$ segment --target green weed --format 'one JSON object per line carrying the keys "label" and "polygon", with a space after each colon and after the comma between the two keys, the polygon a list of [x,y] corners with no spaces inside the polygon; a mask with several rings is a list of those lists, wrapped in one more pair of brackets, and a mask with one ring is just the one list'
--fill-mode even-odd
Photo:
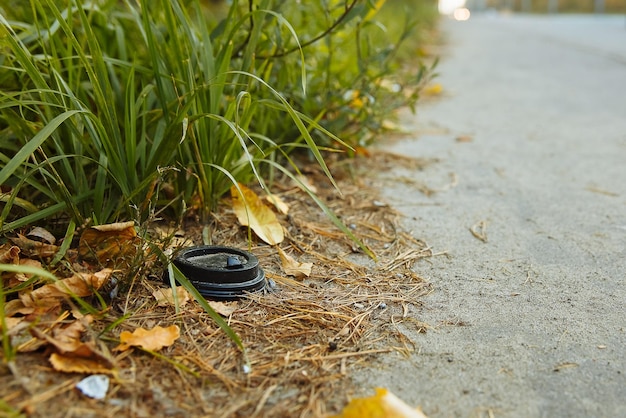
{"label": "green weed", "polygon": [[[0,232],[5,233],[56,219],[66,237],[61,255],[52,261],[58,263],[72,241],[76,225],[99,224],[133,218],[139,225],[165,209],[174,218],[193,205],[205,222],[231,184],[257,182],[264,188],[275,172],[290,175],[298,170],[291,154],[306,152],[322,168],[331,184],[335,183],[323,157],[326,150],[348,152],[373,142],[396,107],[415,105],[421,87],[433,72],[420,64],[410,73],[399,73],[401,45],[411,44],[422,13],[399,24],[390,19],[387,25],[375,18],[383,1],[358,0],[310,2],[285,2],[276,0],[232,1],[229,6],[211,7],[198,0],[67,0],[33,0],[15,3],[0,12]],[[313,193],[311,197],[340,229],[358,241]],[[239,346],[239,339],[210,308],[204,307]],[[13,354],[3,331],[5,357]]]}

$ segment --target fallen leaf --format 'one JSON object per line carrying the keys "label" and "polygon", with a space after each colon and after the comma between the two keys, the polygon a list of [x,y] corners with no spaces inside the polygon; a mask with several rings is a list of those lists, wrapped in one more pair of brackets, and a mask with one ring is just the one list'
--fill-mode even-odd
{"label": "fallen leaf", "polygon": [[461,135],[456,137],[456,141],[458,142],[465,143],[470,142],[473,140],[472,136],[468,135]]}
{"label": "fallen leaf", "polygon": [[[10,331],[18,325],[24,321],[23,317],[18,317],[14,318],[10,317],[6,317],[4,320],[6,325],[6,330],[3,331],[7,332],[5,331]],[[2,329],[1,323],[0,325],[0,329]]]}
{"label": "fallen leaf", "polygon": [[56,243],[56,239],[50,232],[45,229],[41,227],[34,227],[26,236],[31,239],[36,239],[41,242],[43,242],[54,245]]}
{"label": "fallen leaf", "polygon": [[386,389],[380,388],[376,388],[376,394],[368,398],[361,398],[353,399],[343,410],[341,413],[330,418],[428,418],[418,409],[414,409],[410,407],[401,400]]}
{"label": "fallen leaf", "polygon": [[[45,334],[66,321],[69,316],[69,311],[64,311],[59,313],[57,307],[48,311],[41,309],[34,309],[32,313],[24,317],[24,321],[22,325],[28,327],[24,332],[19,332],[12,336],[14,345],[19,353],[23,353],[35,351],[48,344],[44,336],[39,337],[38,334]],[[37,328],[34,323],[39,325],[42,329]],[[45,326],[40,324],[46,324]]]}
{"label": "fallen leaf", "polygon": [[441,94],[443,90],[443,86],[439,83],[435,83],[424,88],[422,92],[424,95],[429,96],[436,96]]}
{"label": "fallen leaf", "polygon": [[288,214],[289,210],[289,206],[278,196],[273,194],[267,194],[269,195],[265,196],[265,200],[269,202],[271,204],[281,213],[285,215]]}
{"label": "fallen leaf", "polygon": [[50,306],[58,303],[60,300],[72,295],[80,297],[90,296],[104,285],[108,281],[114,270],[107,268],[95,273],[76,273],[74,276],[51,283],[38,288],[29,293],[20,294],[20,298],[25,307],[42,306]]}
{"label": "fallen leaf", "polygon": [[316,187],[310,182],[308,178],[302,175],[297,175],[296,177],[305,187],[306,188],[313,193],[317,193],[318,191]]}
{"label": "fallen leaf", "polygon": [[86,324],[91,323],[94,318],[90,315],[86,315],[84,322],[81,320],[76,320],[64,327],[59,324],[51,330],[52,336],[36,327],[31,328],[31,334],[37,338],[46,342],[54,347],[58,351],[65,354],[70,353],[82,357],[90,357],[96,348],[89,346],[81,340],[81,336],[86,329]]}
{"label": "fallen leaf", "polygon": [[[24,266],[39,268],[43,268],[41,262],[36,260],[30,259],[22,259],[20,260],[19,261],[19,265]],[[19,273],[15,273],[13,277],[16,280],[22,282],[28,281],[29,279],[33,277],[33,275],[31,274]],[[8,286],[11,287],[13,286]]]}
{"label": "fallen leaf", "polygon": [[[155,299],[156,299],[158,306],[175,306],[174,296],[172,288],[157,288],[152,294]],[[185,305],[191,298],[189,293],[183,286],[177,286],[176,289],[179,307]]]}
{"label": "fallen leaf", "polygon": [[79,357],[68,355],[64,355],[57,353],[53,353],[49,358],[49,360],[55,370],[68,373],[101,374],[112,374],[115,370],[106,364],[102,364],[98,361],[93,359]]}
{"label": "fallen leaf", "polygon": [[26,307],[23,302],[19,299],[14,299],[5,303],[5,308],[5,313],[4,311],[6,317],[11,317],[19,313],[25,315],[30,314],[36,309],[33,307]]}
{"label": "fallen leaf", "polygon": [[253,191],[243,185],[239,184],[242,193],[234,186],[231,187],[231,192],[233,209],[241,225],[250,227],[261,240],[271,245],[276,245],[283,241],[284,237],[284,232],[273,211],[266,206]]}
{"label": "fallen leaf", "polygon": [[381,125],[383,129],[392,131],[396,131],[398,132],[403,130],[401,125],[392,120],[386,119],[384,120],[383,120]]}
{"label": "fallen leaf", "polygon": [[19,264],[19,256],[20,250],[18,246],[9,244],[5,244],[0,247],[0,263],[5,264]]}
{"label": "fallen leaf", "polygon": [[237,310],[238,306],[238,302],[225,303],[227,302],[207,301],[213,310],[222,316],[229,317],[233,312]]}
{"label": "fallen leaf", "polygon": [[150,330],[139,328],[132,332],[124,331],[120,334],[120,344],[115,350],[124,351],[134,346],[143,348],[143,349],[151,351],[157,351],[165,347],[172,345],[180,336],[180,329],[176,324],[165,328],[158,326]]}
{"label": "fallen leaf", "polygon": [[80,256],[84,259],[89,260],[96,260],[105,265],[128,263],[136,256],[139,242],[133,221],[117,223],[95,226],[87,229],[81,234],[78,251]]}
{"label": "fallen leaf", "polygon": [[311,273],[313,263],[303,263],[299,262],[289,255],[284,252],[281,248],[278,248],[278,252],[282,262],[282,267],[285,274],[298,278],[309,277]]}
{"label": "fallen leaf", "polygon": [[55,255],[58,251],[59,247],[55,245],[48,244],[33,240],[26,237],[24,235],[18,234],[18,236],[10,238],[10,239],[15,245],[19,247],[21,251],[28,257],[46,258]]}
{"label": "fallen leaf", "polygon": [[[93,340],[89,341],[84,341],[83,335],[87,329],[87,325],[93,321],[92,315],[84,315],[81,319],[77,319],[65,326],[65,321],[59,321],[50,329],[41,329],[37,327],[32,327],[30,331],[33,336],[52,347],[58,355],[62,356],[66,359],[87,359],[94,362],[107,369],[112,369],[114,364],[107,354],[103,352],[98,348]],[[78,360],[71,364],[77,364]],[[65,313],[66,317],[69,314]]]}
{"label": "fallen leaf", "polygon": [[356,148],[355,146],[355,155],[363,157],[367,157],[367,158],[371,157],[371,154],[368,148],[366,147],[361,146],[357,146]]}

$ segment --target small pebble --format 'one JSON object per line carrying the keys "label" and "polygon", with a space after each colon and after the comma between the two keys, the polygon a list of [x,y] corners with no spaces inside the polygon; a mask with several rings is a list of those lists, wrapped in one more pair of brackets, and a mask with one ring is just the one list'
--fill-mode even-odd
{"label": "small pebble", "polygon": [[378,307],[378,308],[382,310],[382,309],[386,309],[387,308],[387,304],[385,302],[381,302]]}

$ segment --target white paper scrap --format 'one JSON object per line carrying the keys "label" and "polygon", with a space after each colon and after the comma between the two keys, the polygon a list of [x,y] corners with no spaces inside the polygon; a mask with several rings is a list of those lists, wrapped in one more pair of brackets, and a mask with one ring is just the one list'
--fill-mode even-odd
{"label": "white paper scrap", "polygon": [[104,399],[108,390],[109,386],[109,379],[107,375],[97,374],[86,377],[76,384],[76,388],[80,390],[83,394],[89,397],[96,399]]}

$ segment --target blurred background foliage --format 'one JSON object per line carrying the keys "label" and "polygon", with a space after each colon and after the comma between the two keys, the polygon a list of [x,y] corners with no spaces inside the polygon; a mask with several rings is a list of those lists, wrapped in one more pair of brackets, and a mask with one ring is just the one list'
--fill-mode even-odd
{"label": "blurred background foliage", "polygon": [[591,13],[595,12],[610,13],[626,13],[626,3],[622,0],[468,0],[467,5],[479,9],[490,8],[502,10],[509,10],[519,12],[544,13]]}

